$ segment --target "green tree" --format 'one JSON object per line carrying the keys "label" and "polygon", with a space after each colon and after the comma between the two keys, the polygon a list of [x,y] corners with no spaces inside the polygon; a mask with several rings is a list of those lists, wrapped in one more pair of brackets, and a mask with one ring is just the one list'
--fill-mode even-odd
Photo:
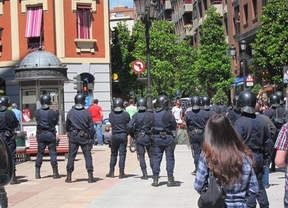
{"label": "green tree", "polygon": [[132,71],[131,63],[133,59],[130,52],[131,48],[131,37],[130,32],[126,23],[127,22],[119,22],[112,32],[112,36],[111,57],[112,73],[116,73],[119,78],[119,82],[113,83],[112,88],[113,92],[113,96],[128,96],[130,92],[135,90],[135,89],[139,88],[138,83],[134,80],[137,80],[137,76],[133,73],[131,73]]}
{"label": "green tree", "polygon": [[227,104],[228,100],[228,96],[227,95],[223,90],[222,88],[219,88],[216,92],[214,96],[213,97],[213,103],[218,103],[222,102],[226,104]]}
{"label": "green tree", "polygon": [[255,40],[255,44],[253,44],[254,49],[253,60],[266,71],[268,69],[268,73],[262,78],[268,78],[271,84],[276,84],[279,88],[283,88],[283,66],[287,64],[288,56],[288,23],[287,18],[288,12],[286,8],[288,7],[288,0],[269,0],[267,4],[263,9],[261,20],[262,23],[258,29]]}
{"label": "green tree", "polygon": [[[168,96],[173,97],[176,95],[176,91],[179,90],[183,93],[188,93],[194,81],[193,77],[194,77],[192,66],[194,59],[193,47],[185,40],[181,42],[178,42],[178,37],[174,31],[174,23],[163,20],[152,21],[150,32],[150,63],[152,96],[156,97],[160,93],[165,92]],[[145,25],[141,21],[137,21],[133,29],[132,38],[133,50],[131,51],[135,59],[140,59],[146,62],[147,61],[146,48]],[[146,77],[146,71],[142,74]]]}
{"label": "green tree", "polygon": [[230,58],[227,54],[228,48],[229,48],[224,36],[224,28],[222,18],[218,12],[217,14],[215,7],[211,6],[207,11],[207,17],[204,21],[200,29],[200,41],[198,58],[195,62],[194,67],[195,72],[197,76],[198,88],[202,91],[206,91],[208,95],[212,97],[218,89],[223,89],[227,94],[231,88],[234,77],[233,77],[231,68],[230,63]]}

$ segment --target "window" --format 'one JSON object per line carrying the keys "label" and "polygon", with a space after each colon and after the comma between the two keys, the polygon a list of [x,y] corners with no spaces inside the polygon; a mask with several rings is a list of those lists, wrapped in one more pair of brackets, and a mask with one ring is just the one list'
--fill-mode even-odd
{"label": "window", "polygon": [[202,7],[202,3],[201,0],[198,4],[199,18],[202,18],[203,14]]}
{"label": "window", "polygon": [[43,45],[44,38],[43,35],[43,11],[42,6],[39,6],[35,7],[29,7],[27,8],[27,12],[25,36],[27,38],[27,42],[28,50],[31,52]]}
{"label": "window", "polygon": [[37,100],[36,97],[36,93],[35,89],[29,88],[31,89],[22,89],[21,93],[22,95],[22,121],[23,123],[30,122],[35,122],[35,120],[34,113],[37,108],[36,107]]}
{"label": "window", "polygon": [[245,4],[244,7],[245,21],[247,22],[244,24],[248,24],[248,4]]}
{"label": "window", "polygon": [[82,5],[77,5],[77,35],[78,39],[90,39],[91,35],[90,33],[91,21],[92,18],[91,13],[91,8],[90,6]]}
{"label": "window", "polygon": [[254,17],[255,18],[257,18],[257,0],[253,0],[252,3],[253,3]]}

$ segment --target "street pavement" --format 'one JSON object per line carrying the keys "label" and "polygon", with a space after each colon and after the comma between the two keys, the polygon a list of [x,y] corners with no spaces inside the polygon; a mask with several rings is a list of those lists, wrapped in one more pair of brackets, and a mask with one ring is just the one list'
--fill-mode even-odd
{"label": "street pavement", "polygon": [[[65,183],[66,171],[65,169],[67,161],[64,156],[58,156],[59,173],[63,178],[57,179],[52,179],[52,169],[50,165],[49,156],[45,156],[41,170],[41,174],[42,178],[36,180],[34,176],[35,166],[35,156],[31,160],[17,165],[17,171],[18,179],[22,183],[15,185],[7,185],[6,189],[8,197],[8,206],[16,208],[79,208],[85,207],[88,208],[122,208],[138,207],[136,208],[161,207],[166,207],[197,208],[198,193],[194,190],[193,185],[195,177],[190,173],[194,170],[194,166],[190,149],[185,145],[176,145],[175,156],[176,161],[174,174],[175,180],[180,182],[182,186],[176,187],[167,187],[166,164],[165,155],[163,157],[159,182],[159,187],[152,187],[152,171],[148,168],[149,180],[140,180],[142,173],[135,153],[127,152],[125,172],[128,176],[123,179],[105,177],[109,170],[110,149],[106,146],[94,146],[92,151],[94,168],[94,175],[97,179],[97,183],[87,183],[88,176],[85,167],[85,161],[81,152],[77,155],[75,163],[75,169],[72,175],[72,183]],[[270,187],[267,192],[270,202],[270,208],[276,208],[283,207],[284,183],[284,169],[277,169],[277,172],[270,173]],[[118,176],[119,169],[115,169],[115,175]]]}

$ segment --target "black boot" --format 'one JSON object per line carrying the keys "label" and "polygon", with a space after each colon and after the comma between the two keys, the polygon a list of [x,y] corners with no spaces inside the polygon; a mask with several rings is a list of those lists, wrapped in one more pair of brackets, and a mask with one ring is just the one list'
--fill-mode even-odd
{"label": "black boot", "polygon": [[67,176],[65,180],[66,183],[71,183],[71,180],[72,172],[67,172]]}
{"label": "black boot", "polygon": [[96,182],[96,180],[93,176],[93,172],[92,171],[88,171],[88,183],[92,183]]}
{"label": "black boot", "polygon": [[16,172],[15,170],[12,174],[12,178],[10,182],[11,185],[18,184],[20,183],[18,182],[16,176]]}
{"label": "black boot", "polygon": [[180,186],[180,183],[175,181],[174,180],[174,176],[173,175],[168,177],[168,181],[167,186],[170,187]]}
{"label": "black boot", "polygon": [[61,177],[58,172],[58,167],[54,167],[53,170],[53,179],[61,178]]}
{"label": "black boot", "polygon": [[106,177],[114,178],[114,168],[110,168],[110,170],[108,174],[106,174]]}
{"label": "black boot", "polygon": [[119,179],[125,178],[126,176],[124,172],[124,169],[120,169],[119,174]]}
{"label": "black boot", "polygon": [[148,180],[148,176],[147,171],[146,169],[142,169],[143,176],[140,178],[144,180]]}
{"label": "black boot", "polygon": [[159,178],[157,175],[153,175],[153,183],[150,185],[156,187],[158,186],[158,182]]}
{"label": "black boot", "polygon": [[40,179],[41,178],[40,171],[40,167],[36,167],[35,173],[35,177],[36,179]]}

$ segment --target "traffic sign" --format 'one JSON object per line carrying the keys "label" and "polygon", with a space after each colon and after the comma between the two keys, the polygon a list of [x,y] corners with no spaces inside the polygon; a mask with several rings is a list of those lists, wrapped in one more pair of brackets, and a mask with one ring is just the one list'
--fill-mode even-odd
{"label": "traffic sign", "polygon": [[254,79],[251,74],[248,74],[248,75],[246,79],[246,85],[249,86],[249,87],[254,85]]}
{"label": "traffic sign", "polygon": [[246,82],[254,82],[254,79],[251,74],[248,74],[247,79],[246,77]]}
{"label": "traffic sign", "polygon": [[145,63],[141,60],[135,60],[132,64],[132,68],[134,72],[138,74],[142,73],[145,69]]}

